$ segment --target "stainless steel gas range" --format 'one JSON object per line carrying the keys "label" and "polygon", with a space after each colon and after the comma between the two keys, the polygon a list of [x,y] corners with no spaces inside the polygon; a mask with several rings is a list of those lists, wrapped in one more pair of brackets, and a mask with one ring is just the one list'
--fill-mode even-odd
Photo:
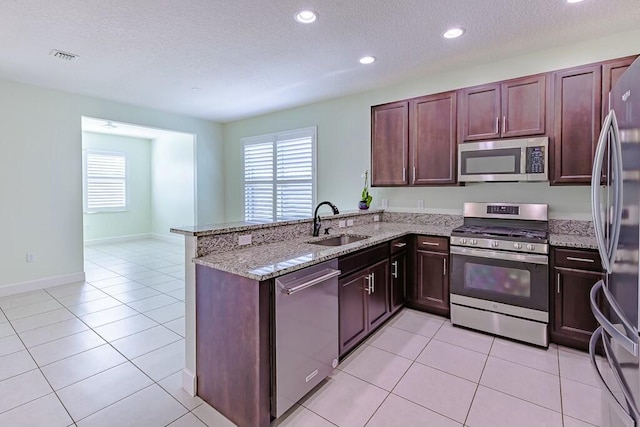
{"label": "stainless steel gas range", "polygon": [[548,233],[548,208],[547,204],[464,203],[464,224],[452,231],[450,248],[451,256],[450,300],[451,304],[451,320],[453,324],[475,329],[542,346],[548,347],[549,300]]}

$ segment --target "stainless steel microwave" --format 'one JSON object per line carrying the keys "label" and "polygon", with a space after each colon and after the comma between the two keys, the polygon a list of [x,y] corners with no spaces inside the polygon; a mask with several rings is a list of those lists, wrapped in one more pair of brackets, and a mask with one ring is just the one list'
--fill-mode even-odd
{"label": "stainless steel microwave", "polygon": [[458,182],[533,181],[548,181],[548,137],[537,137],[517,139],[462,143],[458,144]]}

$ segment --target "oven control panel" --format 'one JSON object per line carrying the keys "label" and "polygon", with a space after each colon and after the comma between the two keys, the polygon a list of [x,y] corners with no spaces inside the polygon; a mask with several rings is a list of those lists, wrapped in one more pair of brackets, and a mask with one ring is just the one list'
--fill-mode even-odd
{"label": "oven control panel", "polygon": [[549,245],[546,243],[531,243],[517,242],[505,240],[500,240],[485,238],[474,238],[455,236],[451,236],[450,244],[456,246],[475,247],[481,249],[489,249],[540,254],[548,254],[549,250]]}

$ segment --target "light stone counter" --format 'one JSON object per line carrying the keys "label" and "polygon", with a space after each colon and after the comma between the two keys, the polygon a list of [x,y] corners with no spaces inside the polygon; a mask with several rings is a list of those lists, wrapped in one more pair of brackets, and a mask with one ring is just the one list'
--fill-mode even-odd
{"label": "light stone counter", "polygon": [[325,239],[325,235],[317,237],[305,236],[275,243],[253,246],[243,249],[211,254],[194,259],[194,263],[260,281],[276,277],[328,260],[391,240],[409,234],[420,234],[444,236],[449,236],[453,227],[449,226],[420,225],[414,224],[381,222],[346,228],[341,232],[330,233],[332,235],[349,234],[362,235],[371,237],[357,242],[336,247],[330,247],[312,244],[308,242]]}
{"label": "light stone counter", "polygon": [[587,236],[572,234],[559,234],[551,233],[549,239],[551,246],[563,247],[567,247],[589,249],[597,249],[596,241],[594,236]]}

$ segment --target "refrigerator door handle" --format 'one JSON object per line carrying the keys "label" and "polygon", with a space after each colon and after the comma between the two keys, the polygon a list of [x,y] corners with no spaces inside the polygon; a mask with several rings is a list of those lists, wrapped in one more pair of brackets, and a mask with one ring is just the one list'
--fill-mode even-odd
{"label": "refrigerator door handle", "polygon": [[604,235],[604,227],[602,221],[600,193],[602,166],[612,118],[611,111],[607,116],[603,124],[596,149],[591,181],[591,206],[595,235],[597,246],[602,262],[602,266],[606,273],[611,273],[611,267],[609,263],[610,260]]}
{"label": "refrigerator door handle", "polygon": [[592,288],[590,292],[590,303],[593,314],[597,321],[608,335],[612,337],[615,341],[632,355],[638,356],[638,342],[632,340],[612,324],[606,317],[598,307],[597,298],[597,294],[601,289],[609,306],[619,318],[628,335],[634,336],[633,328],[622,312],[602,280],[599,280]]}
{"label": "refrigerator door handle", "polygon": [[611,144],[610,144],[613,160],[613,169],[612,173],[614,180],[614,200],[612,224],[611,233],[608,251],[610,269],[613,269],[620,234],[622,218],[623,204],[623,184],[622,175],[623,171],[622,150],[620,135],[615,111],[611,109],[610,113],[611,121],[610,130]]}
{"label": "refrigerator door handle", "polygon": [[[601,337],[605,348],[605,352],[607,352],[607,359],[609,359],[607,349],[607,345],[603,336],[602,338],[603,328],[599,326],[593,333],[589,343],[589,352],[591,364],[596,373],[596,377],[601,387],[603,393],[609,404],[609,406],[615,410],[620,420],[624,422],[624,427],[635,427],[636,425],[635,421],[632,417],[618,401],[604,379],[597,364],[595,356],[597,342]],[[626,399],[626,393],[625,395],[625,401]]]}

